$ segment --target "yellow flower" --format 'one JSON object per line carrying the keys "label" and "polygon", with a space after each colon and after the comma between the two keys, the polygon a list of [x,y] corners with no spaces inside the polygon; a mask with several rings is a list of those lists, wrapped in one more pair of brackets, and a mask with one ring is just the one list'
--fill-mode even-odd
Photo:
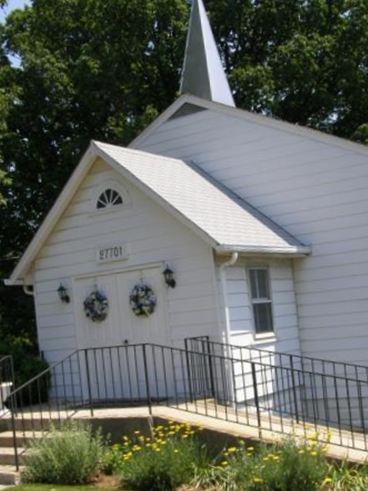
{"label": "yellow flower", "polygon": [[141,449],[142,448],[138,445],[134,445],[132,448],[133,451],[140,451]]}
{"label": "yellow flower", "polygon": [[328,477],[326,477],[323,482],[323,484],[329,484],[333,482],[332,478]]}
{"label": "yellow flower", "polygon": [[318,434],[316,433],[314,433],[312,434],[308,437],[309,442],[310,441],[314,441],[318,440]]}
{"label": "yellow flower", "polygon": [[256,477],[253,479],[254,483],[263,483],[263,479]]}
{"label": "yellow flower", "polygon": [[125,442],[129,441],[129,438],[125,435],[124,434],[123,439]]}
{"label": "yellow flower", "polygon": [[304,454],[304,450],[302,449],[297,452],[300,454]]}
{"label": "yellow flower", "polygon": [[249,452],[253,452],[254,451],[254,447],[250,447],[252,446],[246,448],[248,449],[245,449]]}
{"label": "yellow flower", "polygon": [[160,452],[161,451],[160,448],[155,448],[155,452]]}
{"label": "yellow flower", "polygon": [[220,464],[223,466],[226,466],[230,464],[226,461],[224,461]]}
{"label": "yellow flower", "polygon": [[178,449],[174,449],[173,451],[174,453],[178,453],[180,451]]}
{"label": "yellow flower", "polygon": [[235,447],[231,447],[227,449],[227,451],[229,454],[237,452],[237,448]]}
{"label": "yellow flower", "polygon": [[309,453],[311,454],[310,455],[315,457],[316,456],[319,454],[315,451],[313,451]]}

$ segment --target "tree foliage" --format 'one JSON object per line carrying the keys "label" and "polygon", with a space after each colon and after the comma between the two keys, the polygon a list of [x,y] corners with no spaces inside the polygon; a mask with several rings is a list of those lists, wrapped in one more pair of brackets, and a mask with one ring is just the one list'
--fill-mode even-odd
{"label": "tree foliage", "polygon": [[[124,145],[174,100],[177,94],[184,49],[189,7],[185,0],[35,0],[30,6],[12,13],[1,28],[0,75],[0,195],[7,200],[0,207],[1,276],[6,276],[30,239],[92,138]],[[207,0],[206,4],[238,106],[313,127],[368,144],[368,0]],[[17,315],[4,302],[0,305],[1,325],[9,329],[9,319]]]}

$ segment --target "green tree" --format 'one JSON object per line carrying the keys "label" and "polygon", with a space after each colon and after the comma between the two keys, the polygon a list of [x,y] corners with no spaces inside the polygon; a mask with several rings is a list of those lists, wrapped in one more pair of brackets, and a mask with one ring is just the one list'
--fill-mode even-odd
{"label": "green tree", "polygon": [[[11,66],[4,57],[0,79],[0,158],[0,169],[13,179],[11,187],[3,190],[7,206],[0,208],[0,277],[7,277],[63,185],[88,145],[90,138],[125,144],[143,127],[169,105],[176,96],[179,80],[179,69],[184,50],[188,7],[184,0],[34,0],[31,6],[12,12],[1,31],[3,50],[17,62]],[[0,333],[12,333],[16,336],[23,336],[26,331],[35,332],[30,299],[19,290],[0,285]],[[6,108],[6,114],[1,113],[3,104]]]}
{"label": "green tree", "polygon": [[[92,138],[125,144],[176,98],[178,89],[189,12],[187,0],[36,0],[30,6],[12,13],[1,28],[0,78],[0,192],[7,203],[0,207],[0,277],[8,275]],[[368,0],[205,0],[238,106],[320,129],[364,143],[368,143]],[[18,295],[14,289],[0,290],[0,332],[24,333],[33,326],[29,299]],[[7,56],[11,56],[17,63],[10,64]],[[16,314],[17,329],[12,326]]]}

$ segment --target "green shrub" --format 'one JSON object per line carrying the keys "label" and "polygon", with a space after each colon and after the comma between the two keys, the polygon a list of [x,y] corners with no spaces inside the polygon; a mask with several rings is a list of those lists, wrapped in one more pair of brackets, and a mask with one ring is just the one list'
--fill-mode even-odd
{"label": "green shrub", "polygon": [[59,429],[54,428],[45,436],[39,440],[34,440],[31,445],[27,453],[26,462],[26,467],[23,478],[27,482],[62,484],[80,484],[88,482],[92,475],[98,470],[103,456],[104,448],[100,432],[93,434],[91,426],[74,421],[65,424]]}
{"label": "green shrub", "polygon": [[[19,387],[34,377],[48,368],[48,363],[41,359],[34,346],[28,339],[20,337],[16,338],[10,338],[9,336],[0,340],[0,354],[9,354],[13,356],[14,364],[15,384],[15,388]],[[50,375],[41,378],[38,384],[34,383],[27,390],[23,390],[20,396],[18,392],[18,405],[26,405],[30,403],[46,402],[48,398],[48,388],[50,384]],[[4,379],[4,373],[3,375],[2,379]],[[6,375],[9,376],[8,372]]]}
{"label": "green shrub", "polygon": [[368,465],[360,466],[353,466],[343,463],[342,465],[338,466],[331,465],[329,473],[324,482],[324,490],[332,491],[366,491],[368,488]]}
{"label": "green shrub", "polygon": [[124,437],[124,443],[120,445],[114,445],[107,456],[105,456],[103,470],[111,473],[120,472],[124,488],[136,491],[168,491],[174,489],[183,484],[187,484],[193,479],[196,466],[203,466],[208,463],[204,449],[200,445],[195,435],[195,430],[189,426],[172,423],[165,426],[160,425],[154,428],[152,438],[146,438],[137,431],[133,438]]}
{"label": "green shrub", "polygon": [[319,491],[329,471],[329,466],[323,454],[323,449],[314,442],[309,442],[303,445],[298,445],[292,441],[288,441],[280,445],[268,446],[260,446],[256,453],[252,447],[247,448],[243,445],[227,449],[208,469],[198,471],[194,484],[203,487],[213,487],[220,490],[233,491],[237,490],[250,491]]}

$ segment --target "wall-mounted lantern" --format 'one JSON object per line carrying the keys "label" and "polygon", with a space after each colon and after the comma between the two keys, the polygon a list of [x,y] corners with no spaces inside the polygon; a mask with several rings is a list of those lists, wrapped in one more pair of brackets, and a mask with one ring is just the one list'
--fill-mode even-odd
{"label": "wall-mounted lantern", "polygon": [[70,303],[70,297],[67,289],[61,282],[60,285],[57,291],[61,302],[66,303]]}
{"label": "wall-mounted lantern", "polygon": [[176,284],[176,281],[174,275],[174,273],[167,265],[166,268],[163,272],[164,280],[165,278],[165,283],[171,288],[175,288]]}

